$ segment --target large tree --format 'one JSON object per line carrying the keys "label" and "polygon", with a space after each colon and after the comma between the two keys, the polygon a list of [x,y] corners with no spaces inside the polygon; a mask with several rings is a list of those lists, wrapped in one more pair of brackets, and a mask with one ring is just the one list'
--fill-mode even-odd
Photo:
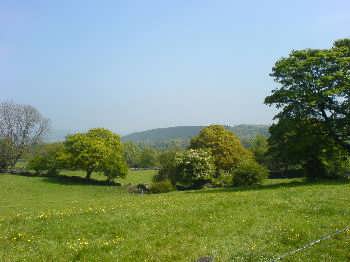
{"label": "large tree", "polygon": [[252,154],[246,149],[242,145],[240,141],[234,134],[234,133],[224,128],[224,126],[218,125],[211,125],[201,130],[198,136],[194,137],[191,141],[190,148],[195,149],[201,148],[210,150],[214,158],[215,164],[218,170],[224,170],[228,171],[237,166],[240,161],[247,158],[252,158]]}
{"label": "large tree", "polygon": [[41,115],[39,111],[30,105],[23,105],[10,102],[2,102],[0,105],[0,138],[2,141],[0,144],[1,159],[2,163],[0,164],[3,168],[14,167],[25,151],[31,146],[39,142],[48,131],[49,121]]}
{"label": "large tree", "polygon": [[69,168],[86,170],[86,178],[90,179],[92,172],[102,172],[110,181],[116,177],[124,177],[127,173],[127,165],[124,158],[122,145],[120,141],[120,137],[107,129],[100,128],[90,129],[87,133],[78,133],[67,137],[64,143],[65,152],[64,161]]}
{"label": "large tree", "polygon": [[272,94],[265,99],[266,104],[276,106],[280,111],[274,118],[278,120],[289,119],[300,120],[311,119],[317,122],[317,128],[322,130],[322,133],[328,136],[348,152],[350,152],[350,39],[343,39],[335,42],[332,48],[328,49],[309,49],[292,51],[288,57],[278,60],[273,68],[271,75],[280,87],[272,91]]}
{"label": "large tree", "polygon": [[269,147],[268,152],[273,160],[272,167],[274,171],[281,170],[285,172],[289,169],[302,168],[307,176],[312,178],[319,177],[328,177],[343,176],[348,167],[346,151],[341,147],[329,136],[320,127],[320,122],[316,119],[280,119],[278,123],[271,126],[270,131],[271,135],[269,138]]}

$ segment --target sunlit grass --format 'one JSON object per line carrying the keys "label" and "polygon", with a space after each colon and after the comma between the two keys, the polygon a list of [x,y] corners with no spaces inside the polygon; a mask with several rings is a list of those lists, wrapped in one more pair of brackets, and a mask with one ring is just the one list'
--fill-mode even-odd
{"label": "sunlit grass", "polygon": [[[126,192],[126,184],[148,183],[155,171],[132,171],[126,179],[119,181],[123,186],[87,185],[62,183],[56,179],[41,177],[29,177],[10,175],[0,175],[1,190],[0,195],[0,261],[70,261],[74,260],[93,261],[193,261],[202,256],[214,256],[216,261],[268,261],[275,256],[296,248],[327,233],[346,226],[350,220],[350,184],[327,182],[309,184],[301,179],[267,180],[264,186],[253,188],[229,189],[211,189],[152,195],[130,194]],[[346,261],[350,259],[350,233],[345,233],[289,258],[285,261]],[[65,171],[62,175],[74,175]],[[78,171],[75,175],[84,175]]]}

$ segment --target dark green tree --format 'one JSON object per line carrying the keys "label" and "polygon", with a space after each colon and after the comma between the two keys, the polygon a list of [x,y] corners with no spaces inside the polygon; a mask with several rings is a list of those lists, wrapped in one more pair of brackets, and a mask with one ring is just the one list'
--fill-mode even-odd
{"label": "dark green tree", "polygon": [[269,154],[274,161],[273,170],[279,169],[286,173],[289,169],[298,167],[302,168],[307,176],[311,178],[322,177],[332,177],[345,174],[346,168],[346,164],[347,152],[340,146],[320,128],[320,122],[315,119],[280,119],[278,123],[271,126],[270,130],[271,134],[269,141]]}
{"label": "dark green tree", "polygon": [[268,141],[266,137],[261,135],[257,135],[253,141],[252,140],[251,146],[249,149],[252,151],[256,160],[259,164],[266,165],[268,164],[268,157],[267,153],[268,149]]}
{"label": "dark green tree", "polygon": [[322,134],[330,137],[337,144],[350,153],[350,54],[350,39],[342,39],[335,42],[332,48],[328,49],[309,49],[292,51],[288,57],[278,60],[272,70],[271,75],[276,82],[280,84],[279,88],[273,90],[272,94],[265,99],[265,104],[276,106],[280,111],[274,118],[278,120],[283,119],[310,119],[317,120],[317,127],[322,130]]}

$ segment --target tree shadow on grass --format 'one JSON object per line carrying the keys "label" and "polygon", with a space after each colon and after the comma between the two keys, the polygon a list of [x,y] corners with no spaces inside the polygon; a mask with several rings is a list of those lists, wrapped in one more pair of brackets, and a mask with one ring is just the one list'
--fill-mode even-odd
{"label": "tree shadow on grass", "polygon": [[235,187],[215,188],[207,190],[196,190],[186,191],[186,193],[211,193],[230,192],[234,193],[235,192],[258,191],[265,190],[273,190],[283,188],[291,188],[307,186],[320,185],[339,185],[350,184],[350,180],[322,180],[312,181],[305,179],[301,181],[283,182],[271,184],[261,185]]}
{"label": "tree shadow on grass", "polygon": [[9,171],[1,173],[0,174],[13,175],[17,176],[30,177],[36,177],[43,178],[42,181],[49,183],[65,185],[88,185],[109,186],[120,186],[121,184],[119,183],[103,180],[87,179],[83,177],[76,176],[58,175],[54,175],[35,173],[26,171],[16,170],[14,171]]}
{"label": "tree shadow on grass", "polygon": [[107,186],[119,186],[122,184],[110,181],[102,180],[87,179],[82,177],[76,176],[56,175],[58,176],[48,176],[44,177],[43,181],[48,183],[64,185],[86,185]]}

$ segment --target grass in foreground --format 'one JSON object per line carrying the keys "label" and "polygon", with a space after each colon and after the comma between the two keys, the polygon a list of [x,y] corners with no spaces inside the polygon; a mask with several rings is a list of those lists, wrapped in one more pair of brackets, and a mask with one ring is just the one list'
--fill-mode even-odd
{"label": "grass in foreground", "polygon": [[[12,175],[0,175],[0,261],[70,261],[74,260],[93,261],[194,261],[202,256],[213,256],[216,261],[268,261],[278,255],[294,249],[337,229],[342,228],[349,224],[349,215],[350,185],[334,182],[327,182],[308,184],[299,179],[289,180],[267,180],[266,185],[251,189],[210,189],[198,191],[177,192],[155,195],[135,195],[127,193],[125,187],[71,184],[50,178],[16,176]],[[350,232],[326,241],[299,254],[289,257],[284,261],[350,261]],[[154,171],[134,171],[124,180],[120,180],[121,184],[149,182]]]}

